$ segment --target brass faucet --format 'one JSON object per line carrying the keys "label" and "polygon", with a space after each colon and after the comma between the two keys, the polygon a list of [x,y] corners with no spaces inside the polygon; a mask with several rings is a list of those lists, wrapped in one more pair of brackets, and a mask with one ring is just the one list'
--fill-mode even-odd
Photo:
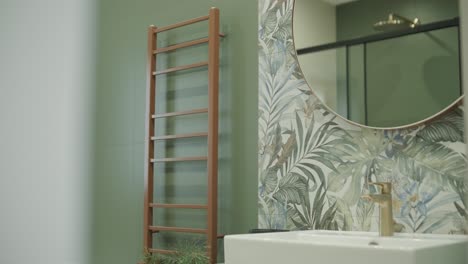
{"label": "brass faucet", "polygon": [[367,199],[378,204],[380,208],[380,219],[379,236],[393,236],[394,232],[394,224],[392,206],[392,184],[389,182],[369,182],[369,184],[375,185],[381,187],[381,194],[371,194],[362,196],[362,198]]}

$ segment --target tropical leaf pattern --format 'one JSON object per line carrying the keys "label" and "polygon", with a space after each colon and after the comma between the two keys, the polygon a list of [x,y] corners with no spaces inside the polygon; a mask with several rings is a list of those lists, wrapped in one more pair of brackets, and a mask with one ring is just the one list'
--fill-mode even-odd
{"label": "tropical leaf pattern", "polygon": [[258,211],[260,227],[297,230],[314,229],[373,231],[378,230],[378,211],[373,203],[360,199],[363,194],[377,191],[374,187],[367,185],[367,181],[388,181],[393,183],[393,203],[396,230],[403,232],[438,233],[467,233],[468,213],[465,197],[468,192],[468,183],[464,180],[467,172],[464,137],[463,106],[457,106],[427,124],[408,129],[394,130],[377,130],[355,126],[329,112],[312,92],[300,72],[292,41],[292,22],[293,0],[259,0],[259,55],[258,178]]}

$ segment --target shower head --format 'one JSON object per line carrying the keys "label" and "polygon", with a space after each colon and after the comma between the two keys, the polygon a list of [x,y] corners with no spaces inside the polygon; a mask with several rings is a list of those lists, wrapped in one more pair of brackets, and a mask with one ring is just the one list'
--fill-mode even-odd
{"label": "shower head", "polygon": [[411,20],[399,15],[391,13],[389,15],[387,20],[380,21],[374,24],[374,29],[380,31],[384,31],[399,30],[403,29],[414,28],[418,25],[420,24],[420,22],[418,18]]}

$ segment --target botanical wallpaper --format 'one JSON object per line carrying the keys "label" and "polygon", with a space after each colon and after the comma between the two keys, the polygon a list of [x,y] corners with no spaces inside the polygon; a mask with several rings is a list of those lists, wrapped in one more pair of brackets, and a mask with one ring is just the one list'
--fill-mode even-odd
{"label": "botanical wallpaper", "polygon": [[378,206],[361,198],[362,194],[379,192],[375,187],[367,185],[366,181],[384,181],[393,183],[393,204],[396,230],[402,232],[437,233],[454,234],[467,233],[468,212],[464,197],[468,190],[468,185],[464,181],[466,166],[465,144],[463,138],[463,107],[456,107],[428,124],[401,130],[376,130],[353,125],[328,111],[312,92],[299,70],[292,39],[292,22],[293,0],[259,0],[259,92],[258,201],[259,227],[291,230],[316,229],[378,231]]}

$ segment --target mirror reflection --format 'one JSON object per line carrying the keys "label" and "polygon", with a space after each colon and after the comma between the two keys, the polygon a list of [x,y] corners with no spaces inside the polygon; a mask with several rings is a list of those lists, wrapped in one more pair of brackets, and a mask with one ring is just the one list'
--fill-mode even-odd
{"label": "mirror reflection", "polygon": [[422,0],[296,0],[293,20],[294,40],[302,72],[313,92],[330,108],[340,115],[356,123],[374,127],[396,127],[411,124],[431,117],[454,103],[462,95],[460,47],[460,34],[458,0],[429,1]]}

